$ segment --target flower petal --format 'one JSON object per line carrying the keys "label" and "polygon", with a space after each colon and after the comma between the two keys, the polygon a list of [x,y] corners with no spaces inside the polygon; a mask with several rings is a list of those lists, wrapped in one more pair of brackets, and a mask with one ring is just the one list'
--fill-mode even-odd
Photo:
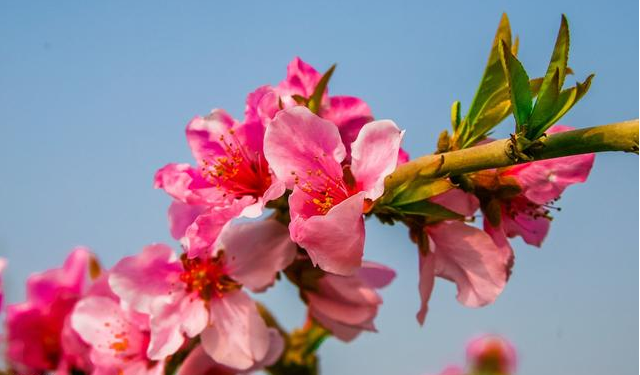
{"label": "flower petal", "polygon": [[202,165],[203,161],[220,156],[226,155],[224,144],[220,140],[221,135],[226,135],[232,129],[238,126],[238,122],[234,119],[223,109],[213,109],[210,114],[204,117],[198,116],[192,119],[188,124],[186,128],[186,136],[193,155],[198,164]]}
{"label": "flower petal", "polygon": [[[146,345],[145,338],[139,327],[130,322],[127,314],[121,308],[117,301],[107,297],[91,296],[79,301],[74,308],[71,318],[71,323],[73,328],[87,344],[91,345],[92,351],[113,364],[120,364],[125,358],[138,357],[145,358]],[[97,357],[93,353],[92,358]]]}
{"label": "flower petal", "polygon": [[393,121],[387,120],[381,120],[368,123],[361,130],[357,138],[352,144],[351,157],[352,159],[351,170],[356,180],[359,189],[366,192],[366,198],[374,200],[380,197],[384,191],[384,178],[396,169],[398,154],[404,132],[399,129]]}
{"label": "flower petal", "polygon": [[186,230],[195,220],[198,216],[204,212],[206,206],[194,205],[190,205],[174,199],[170,206],[168,212],[170,231],[173,238],[179,240],[185,235]]}
{"label": "flower petal", "polygon": [[431,252],[425,255],[419,252],[419,282],[418,287],[421,301],[419,310],[416,317],[420,325],[423,325],[428,311],[428,304],[435,282],[435,254]]}
{"label": "flower petal", "polygon": [[195,219],[193,223],[186,229],[184,238],[182,242],[187,252],[189,258],[194,258],[200,256],[209,256],[213,246],[224,226],[233,219],[239,217],[244,210],[255,202],[255,198],[248,196],[243,196],[242,198],[231,201],[230,204],[223,206],[214,206],[209,208]]}
{"label": "flower petal", "polygon": [[427,232],[435,245],[434,253],[436,262],[435,274],[456,283],[458,290],[457,298],[463,304],[470,307],[479,307],[493,302],[502,291],[507,282],[508,266],[501,251],[488,234],[479,229],[457,221],[450,221],[427,227]]}
{"label": "flower petal", "polygon": [[391,283],[391,281],[396,277],[396,272],[392,269],[388,267],[378,263],[370,261],[363,261],[362,266],[359,270],[358,273],[359,278],[365,282],[370,287],[379,289],[384,287]]}
{"label": "flower petal", "polygon": [[[521,185],[525,196],[532,201],[538,204],[544,204],[557,199],[566,188],[572,184],[585,182],[593,165],[595,158],[595,153],[563,157],[532,162],[511,167],[503,175],[513,175]],[[545,132],[550,134],[573,130],[570,126],[555,125]]]}
{"label": "flower petal", "polygon": [[169,246],[161,244],[154,244],[144,248],[141,254],[124,258],[115,265],[111,272],[109,279],[109,285],[116,295],[135,310],[149,315],[154,304],[171,302],[173,298],[172,294],[178,281],[179,275],[182,271],[182,265],[176,261],[174,252]]}
{"label": "flower petal", "polygon": [[303,179],[308,175],[312,176],[319,170],[328,177],[337,178],[342,178],[342,168],[340,164],[346,156],[345,148],[342,142],[336,125],[315,115],[305,107],[297,106],[279,112],[267,128],[265,135],[265,156],[277,178],[286,184],[287,188],[292,189],[296,181],[296,175]]}
{"label": "flower petal", "polygon": [[221,298],[212,300],[210,304],[211,325],[204,330],[201,335],[201,340],[204,350],[218,363],[240,370],[246,370],[265,358],[269,348],[269,331],[264,321],[260,315],[254,302],[248,295],[241,291],[236,291],[225,295]]}
{"label": "flower petal", "polygon": [[467,193],[460,189],[455,188],[430,198],[432,202],[440,205],[464,216],[471,216],[476,212],[480,205],[478,198],[474,194]]}
{"label": "flower petal", "polygon": [[[361,265],[364,248],[365,231],[362,211],[364,200],[364,192],[361,192],[346,199],[330,209],[325,215],[317,215],[306,218],[299,216],[292,219],[289,228],[292,239],[306,250],[314,264],[327,272],[342,275],[352,275]],[[290,199],[291,200],[296,192],[295,190]]]}
{"label": "flower petal", "polygon": [[291,241],[287,227],[275,220],[268,220],[244,223],[227,226],[221,233],[219,245],[225,252],[227,270],[232,278],[255,292],[262,291],[273,284],[277,273],[282,270],[292,262],[296,254],[296,245]]}
{"label": "flower petal", "polygon": [[285,80],[280,83],[278,87],[283,94],[284,95],[290,95],[297,94],[307,98],[313,93],[322,76],[313,67],[302,60],[298,57],[295,57],[289,64],[287,67],[287,76]]}
{"label": "flower petal", "polygon": [[79,295],[83,291],[85,280],[88,275],[89,263],[92,255],[87,248],[81,247],[76,247],[69,255],[61,268],[51,269],[41,273],[35,274],[30,276],[27,282],[27,292],[28,298],[32,303],[46,308],[61,294]]}
{"label": "flower petal", "polygon": [[154,180],[154,188],[162,189],[175,199],[187,204],[196,205],[212,204],[224,201],[224,192],[214,186],[206,180],[198,169],[192,167],[188,164],[178,164],[172,163],[165,166],[156,172]]}
{"label": "flower petal", "polygon": [[338,126],[342,140],[345,145],[348,154],[350,154],[351,143],[355,141],[360,131],[365,124],[374,120],[373,116],[369,107],[364,101],[356,97],[346,96],[334,96],[329,98],[329,106],[323,109],[320,114],[324,118],[332,122]]}

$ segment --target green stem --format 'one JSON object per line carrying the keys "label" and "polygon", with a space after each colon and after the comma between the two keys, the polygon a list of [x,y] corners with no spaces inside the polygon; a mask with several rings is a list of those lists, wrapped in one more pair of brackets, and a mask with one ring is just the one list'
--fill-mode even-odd
{"label": "green stem", "polygon": [[524,160],[517,158],[512,139],[503,139],[475,147],[433,155],[425,155],[400,166],[390,175],[385,179],[385,192],[391,192],[405,182],[416,178],[427,179],[434,179],[458,175],[487,169],[510,166],[533,160],[540,160],[595,152],[618,151],[638,153],[638,119],[628,121],[552,134],[540,139],[540,147],[536,147],[536,151],[531,153],[532,160]]}

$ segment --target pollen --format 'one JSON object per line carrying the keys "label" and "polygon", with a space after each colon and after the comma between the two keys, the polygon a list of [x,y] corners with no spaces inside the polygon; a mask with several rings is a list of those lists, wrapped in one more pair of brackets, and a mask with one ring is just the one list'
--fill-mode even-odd
{"label": "pollen", "polygon": [[221,149],[216,154],[201,160],[201,168],[203,177],[211,184],[219,189],[233,193],[239,196],[244,195],[261,196],[271,184],[271,179],[268,164],[261,153],[249,150],[236,138],[236,133],[233,129],[229,129],[226,134],[223,134],[218,137],[217,142]]}
{"label": "pollen", "polygon": [[209,300],[213,298],[220,298],[226,293],[240,288],[240,285],[228,276],[223,265],[224,253],[219,251],[219,255],[214,258],[206,260],[198,258],[188,259],[185,253],[181,257],[184,270],[180,275],[180,280],[186,285],[186,289],[188,293],[195,292],[202,300]]}

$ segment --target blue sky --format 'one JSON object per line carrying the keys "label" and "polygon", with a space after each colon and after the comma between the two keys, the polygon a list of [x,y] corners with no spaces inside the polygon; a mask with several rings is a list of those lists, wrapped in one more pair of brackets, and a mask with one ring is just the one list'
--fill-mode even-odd
{"label": "blue sky", "polygon": [[[331,93],[356,95],[369,102],[377,118],[392,118],[406,131],[405,148],[414,156],[434,150],[437,134],[449,126],[449,107],[454,100],[461,100],[464,112],[475,92],[501,12],[506,11],[521,42],[519,56],[531,74],[544,74],[562,12],[568,15],[572,33],[570,64],[580,81],[590,72],[597,73],[590,92],[561,123],[584,127],[638,117],[638,2],[624,1],[448,2],[241,2],[234,3],[149,1],[67,2],[30,1],[0,3],[0,167],[4,174],[0,188],[0,255],[11,261],[6,277],[9,301],[19,301],[24,295],[24,281],[30,273],[60,264],[73,245],[90,245],[107,266],[155,241],[177,245],[168,234],[165,212],[170,200],[161,192],[151,189],[154,170],[171,161],[191,162],[183,130],[190,117],[220,106],[240,118],[246,94],[260,85],[282,80],[287,62],[297,55],[323,71],[336,61],[339,65],[331,83]],[[479,332],[498,332],[510,338],[520,350],[520,374],[638,374],[638,213],[638,157],[629,154],[599,154],[588,183],[570,188],[559,202],[562,208],[542,249],[531,248],[516,240],[516,264],[510,284],[495,304],[480,310],[465,308],[456,303],[454,285],[438,281],[425,327],[420,328],[413,317],[418,307],[416,253],[403,228],[367,223],[366,258],[390,265],[399,272],[397,280],[383,292],[385,303],[379,313],[377,334],[365,334],[349,345],[330,339],[321,349],[323,373],[340,375],[353,373],[415,375],[435,373],[450,362],[461,362],[464,343]],[[302,323],[304,311],[293,288],[284,282],[261,298],[290,326]],[[508,119],[497,134],[506,135],[513,124]]]}

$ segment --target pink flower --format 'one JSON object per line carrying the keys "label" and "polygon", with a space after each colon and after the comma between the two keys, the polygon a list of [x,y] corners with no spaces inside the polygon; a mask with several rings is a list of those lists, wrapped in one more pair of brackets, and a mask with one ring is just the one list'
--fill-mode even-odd
{"label": "pink flower", "polygon": [[[220,364],[214,361],[207,353],[201,344],[191,352],[179,368],[178,375],[232,375],[240,373],[237,369],[231,368]],[[269,345],[266,354],[263,359],[257,362],[247,369],[240,372],[244,374],[260,370],[275,363],[280,357],[284,349],[284,341],[276,329],[269,329]]]}
{"label": "pink flower", "polygon": [[2,275],[4,270],[6,266],[6,261],[4,258],[0,258],[0,312],[1,310],[3,305],[3,301],[4,293],[2,283]]}
{"label": "pink flower", "polygon": [[264,204],[268,201],[280,197],[284,192],[284,186],[272,177],[263,153],[264,126],[259,122],[251,121],[240,123],[234,119],[223,110],[215,109],[207,117],[195,117],[187,126],[186,132],[188,143],[199,167],[195,168],[187,164],[168,164],[157,172],[155,178],[155,187],[163,189],[175,199],[169,210],[171,233],[177,239],[182,239],[189,256],[193,258],[210,249],[225,224],[237,216],[256,217],[260,215]]}
{"label": "pink flower", "polygon": [[107,282],[109,274],[103,273],[93,286],[86,296],[77,302],[71,315],[71,325],[89,347],[91,361],[94,365],[93,375],[159,375],[164,373],[164,361],[153,362],[148,359],[146,355],[150,334],[149,320],[148,316],[123,307],[120,303],[119,298],[110,290]]}
{"label": "pink flower", "polygon": [[[318,71],[297,56],[288,65],[286,78],[275,87],[264,86],[252,93],[247,101],[247,107],[246,114],[248,118],[255,118],[267,125],[281,109],[291,108],[299,105],[294,96],[300,96],[307,99],[313,94],[322,76]],[[321,117],[330,121],[337,126],[347,153],[346,160],[350,160],[350,148],[364,125],[374,120],[372,113],[368,105],[362,99],[351,96],[328,96],[328,87],[323,94],[321,104],[317,114]],[[408,161],[408,154],[400,148],[398,162],[402,163]]]}
{"label": "pink flower", "polygon": [[83,248],[76,248],[70,254],[62,267],[30,276],[27,282],[27,301],[7,306],[7,356],[10,363],[19,373],[41,372],[63,368],[89,371],[90,367],[82,347],[78,345],[79,338],[69,328],[69,314],[85,289],[89,263],[91,256],[88,250]]}
{"label": "pink flower", "polygon": [[[550,228],[549,209],[553,208],[552,204],[569,185],[586,181],[595,159],[595,154],[585,154],[531,162],[501,169],[479,172],[475,178],[485,214],[485,229],[496,241],[500,246],[507,246],[506,237],[514,237],[519,235],[529,244],[540,247]],[[555,125],[546,132],[549,134],[571,130],[571,127]]]}
{"label": "pink flower", "polygon": [[485,335],[472,340],[467,346],[467,361],[474,372],[483,373],[488,373],[500,375],[506,375],[515,373],[516,369],[517,356],[515,349],[511,343],[502,337],[490,335]]}
{"label": "pink flower", "polygon": [[[423,325],[428,309],[428,302],[437,276],[455,283],[458,291],[457,298],[459,302],[468,307],[480,307],[493,302],[502,291],[506,284],[512,263],[512,254],[497,246],[489,235],[482,230],[459,221],[445,221],[424,227],[424,236],[420,233],[420,238],[415,238],[419,245],[419,291],[421,299],[421,306],[417,316],[419,323]],[[478,200],[471,195],[456,189],[432,198],[433,201],[466,216],[472,215],[478,209]]]}
{"label": "pink flower", "polygon": [[109,282],[112,289],[123,301],[136,311],[150,315],[150,341],[147,352],[149,358],[159,360],[176,352],[184,341],[184,336],[193,337],[199,334],[203,348],[210,357],[219,364],[241,370],[245,370],[264,360],[269,350],[271,332],[259,314],[254,301],[242,289],[242,285],[254,291],[262,291],[273,283],[277,273],[291,263],[295,254],[295,245],[289,240],[286,227],[273,220],[226,226],[218,239],[213,254],[205,255],[190,259],[184,255],[178,260],[170,248],[164,245],[147,246],[140,255],[124,258],[113,269]]}
{"label": "pink flower", "polygon": [[376,331],[374,321],[379,307],[383,302],[376,290],[389,284],[395,276],[395,272],[389,268],[373,262],[363,262],[362,267],[353,276],[341,276],[326,273],[314,282],[314,288],[303,291],[304,297],[307,301],[310,315],[337,338],[347,342],[352,340],[364,330],[371,331]]}
{"label": "pink flower", "polygon": [[397,164],[398,152],[403,134],[392,121],[386,120],[370,122],[363,127],[352,145],[350,166],[342,164],[347,154],[336,125],[313,114],[307,108],[299,106],[280,111],[267,130],[265,136],[265,155],[278,179],[293,191],[289,199],[291,222],[289,227],[292,240],[306,249],[312,261],[325,271],[342,275],[351,275],[360,267],[364,244],[364,226],[363,213],[365,200],[373,201],[382,195],[384,188],[384,178],[394,170]]}

